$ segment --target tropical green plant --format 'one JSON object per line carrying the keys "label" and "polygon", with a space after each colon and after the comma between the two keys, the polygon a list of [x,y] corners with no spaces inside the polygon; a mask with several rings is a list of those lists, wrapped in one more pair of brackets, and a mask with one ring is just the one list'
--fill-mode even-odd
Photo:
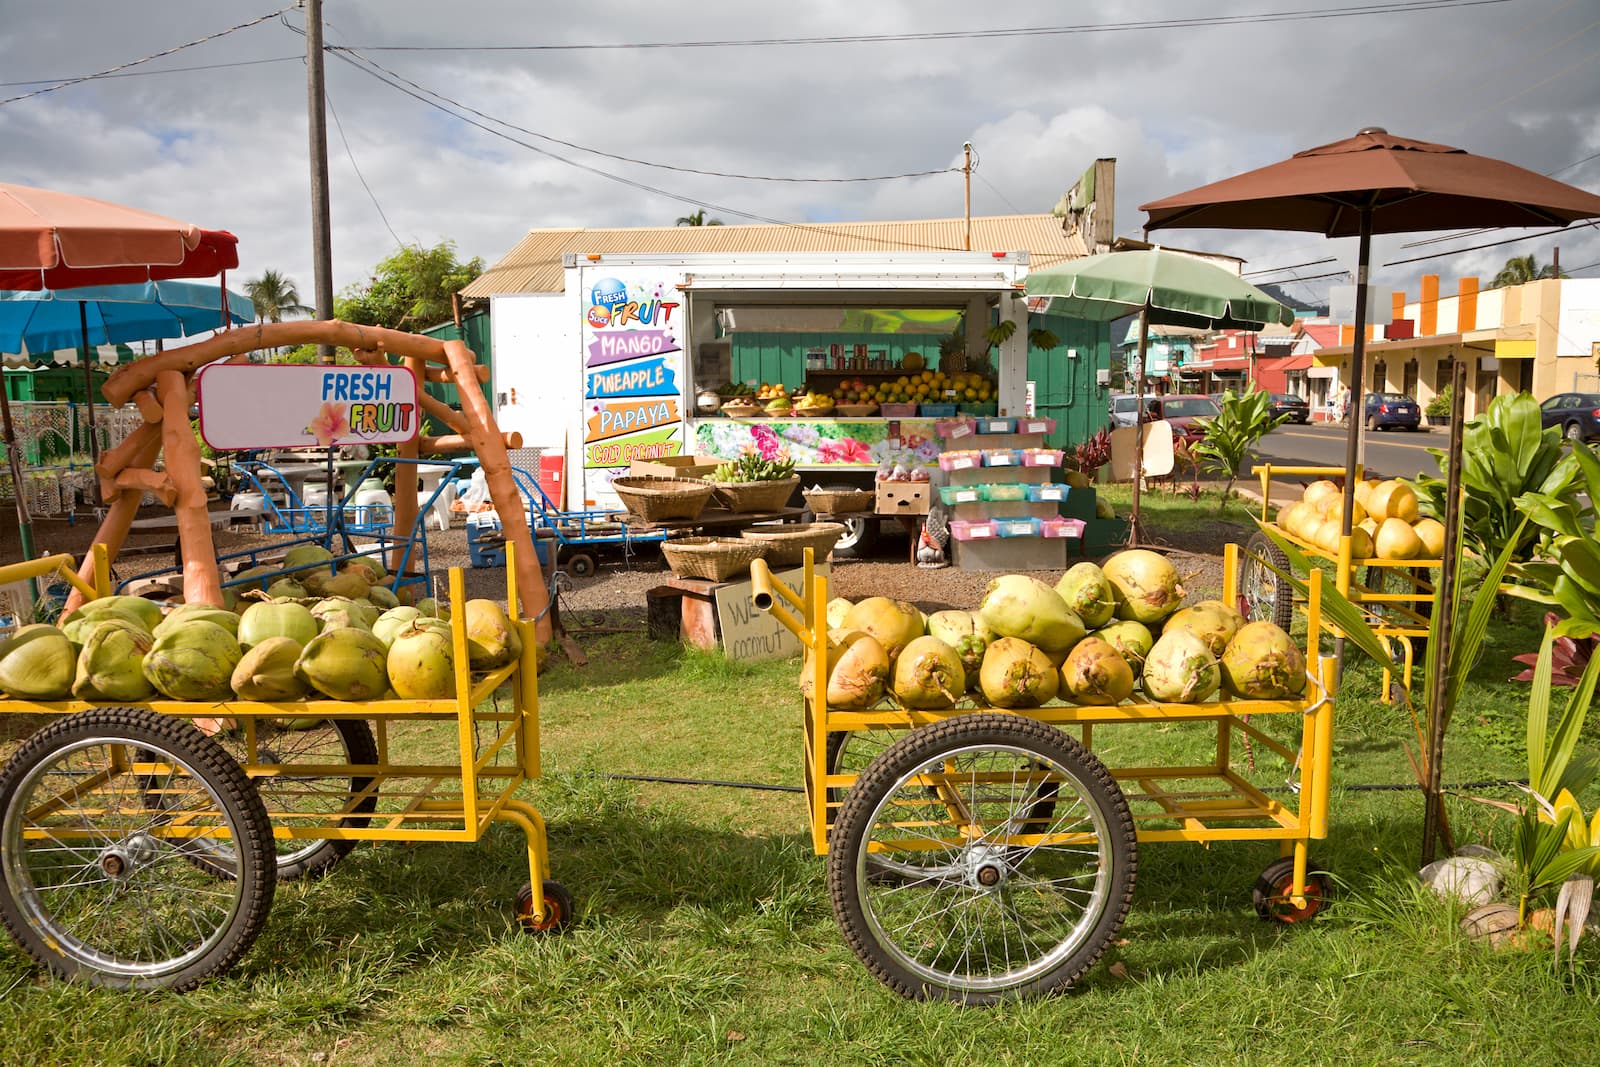
{"label": "tropical green plant", "polygon": [[1219,506],[1219,513],[1225,509],[1231,496],[1232,487],[1250,450],[1265,434],[1283,423],[1289,415],[1274,416],[1271,411],[1271,396],[1264,391],[1252,390],[1239,396],[1230,390],[1224,393],[1217,417],[1199,420],[1205,429],[1204,435],[1194,449],[1206,469],[1223,475],[1226,480]]}
{"label": "tropical green plant", "polygon": [[337,317],[349,322],[415,332],[449,319],[451,315],[451,297],[483,272],[484,263],[478,256],[464,262],[457,259],[454,242],[444,241],[431,248],[414,245],[405,246],[379,262],[366,283],[349,287],[336,300],[335,312]]}
{"label": "tropical green plant", "polygon": [[286,315],[301,316],[314,314],[314,309],[301,303],[297,288],[292,279],[273,270],[265,270],[260,277],[245,282],[245,293],[253,303],[258,322],[279,323]]}
{"label": "tropical green plant", "polygon": [[1491,289],[1524,284],[1535,280],[1567,277],[1566,273],[1559,270],[1552,264],[1540,266],[1533,254],[1510,257],[1486,288]]}
{"label": "tropical green plant", "polygon": [[1442,417],[1450,414],[1453,397],[1453,382],[1444,386],[1428,403],[1425,408],[1425,414],[1434,417]]}
{"label": "tropical green plant", "polygon": [[723,225],[722,220],[715,218],[707,218],[704,209],[698,209],[694,212],[685,216],[678,217],[675,224],[679,226],[718,226]]}
{"label": "tropical green plant", "polygon": [[[1530,493],[1559,502],[1570,499],[1571,492],[1580,475],[1579,463],[1566,452],[1558,428],[1542,429],[1539,404],[1528,393],[1496,397],[1486,412],[1461,426],[1462,444],[1463,532],[1467,549],[1483,559],[1494,559],[1510,543],[1513,563],[1530,559],[1539,539],[1539,530],[1523,522],[1525,510],[1517,498]],[[1445,480],[1420,474],[1415,483],[1421,512],[1443,521],[1449,489]],[[1443,471],[1449,460],[1444,449],[1428,448]]]}
{"label": "tropical green plant", "polygon": [[[1009,340],[1015,333],[1017,327],[1014,320],[1002,320],[986,328],[983,334],[985,345],[983,352],[975,356],[969,355],[966,350],[965,312],[958,317],[952,332],[941,340],[939,348],[941,356],[960,355],[968,358],[965,370],[987,373],[989,365],[989,354],[993,347]],[[1044,328],[1033,327],[1028,330],[1029,347],[1049,351],[1061,346],[1060,338],[1053,332]]]}
{"label": "tropical green plant", "polygon": [[1574,628],[1588,625],[1590,633],[1600,631],[1600,549],[1594,537],[1595,501],[1600,499],[1600,459],[1583,442],[1574,442],[1563,463],[1570,463],[1576,473],[1571,481],[1561,484],[1559,493],[1527,492],[1513,499],[1512,507],[1527,516],[1538,539],[1532,558],[1515,566],[1506,593],[1564,611]]}

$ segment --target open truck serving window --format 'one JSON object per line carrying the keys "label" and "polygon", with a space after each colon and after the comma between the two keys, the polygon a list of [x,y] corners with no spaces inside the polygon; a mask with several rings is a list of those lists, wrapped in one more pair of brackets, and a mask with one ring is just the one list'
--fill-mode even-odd
{"label": "open truck serving window", "polygon": [[[938,425],[959,413],[1024,415],[1027,386],[1028,308],[1020,286],[1028,268],[1027,253],[801,253],[797,254],[564,256],[565,290],[558,294],[509,294],[492,298],[494,365],[502,430],[520,432],[526,445],[566,457],[565,507],[617,506],[611,483],[635,462],[693,454],[726,460],[747,451],[794,458],[805,483],[868,485],[882,463],[931,467],[943,445]],[[1011,323],[1009,337],[991,345],[984,335],[1000,323]]]}

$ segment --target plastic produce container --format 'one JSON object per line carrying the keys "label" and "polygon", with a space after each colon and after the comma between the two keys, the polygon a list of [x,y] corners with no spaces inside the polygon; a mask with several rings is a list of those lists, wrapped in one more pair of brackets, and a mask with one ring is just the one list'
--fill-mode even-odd
{"label": "plastic produce container", "polygon": [[1023,501],[1027,499],[1027,486],[1018,484],[991,484],[982,486],[982,497],[985,501],[1000,502]]}
{"label": "plastic produce container", "polygon": [[983,498],[980,486],[963,486],[959,487],[947,486],[941,486],[939,492],[941,501],[946,505],[951,505],[980,502]]}
{"label": "plastic produce container", "polygon": [[996,524],[994,520],[952,520],[949,525],[952,537],[960,541],[967,541],[985,539],[991,539],[997,536]]}
{"label": "plastic produce container", "polygon": [[995,520],[998,535],[1003,538],[1039,536],[1040,530],[1040,519],[1028,517],[1017,517],[1015,518],[1004,518]]}
{"label": "plastic produce container", "polygon": [[1070,486],[1059,483],[1048,483],[1040,485],[1029,485],[1024,487],[1026,491],[1026,499],[1033,502],[1060,502],[1067,499]]}

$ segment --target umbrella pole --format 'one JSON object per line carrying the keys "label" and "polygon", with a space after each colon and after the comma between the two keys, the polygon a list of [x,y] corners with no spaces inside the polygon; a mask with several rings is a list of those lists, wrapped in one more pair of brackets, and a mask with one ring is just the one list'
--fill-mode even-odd
{"label": "umbrella pole", "polygon": [[1133,548],[1142,542],[1142,534],[1140,515],[1140,495],[1143,476],[1145,407],[1143,400],[1145,392],[1145,363],[1148,333],[1149,303],[1140,310],[1137,352],[1138,372],[1136,380],[1135,399],[1136,421],[1135,459],[1128,545]]}
{"label": "umbrella pole", "polygon": [[[1351,398],[1348,416],[1346,462],[1340,532],[1346,537],[1351,533],[1354,505],[1354,489],[1360,449],[1360,430],[1364,417],[1364,365],[1367,310],[1367,291],[1372,231],[1372,215],[1370,206],[1362,206],[1359,217],[1358,256],[1355,303],[1355,323],[1351,360]],[[1342,680],[1344,638],[1339,636],[1335,641],[1336,677]],[[1354,411],[1353,406],[1358,403],[1362,405],[1361,412]]]}
{"label": "umbrella pole", "polygon": [[[31,517],[28,511],[8,393],[3,382],[0,382],[0,413],[3,417],[3,429],[4,443],[13,486],[19,531],[22,559],[31,561],[34,557]],[[29,585],[31,598],[37,602],[38,594],[36,581],[29,579]]]}
{"label": "umbrella pole", "polygon": [[[94,393],[94,373],[88,331],[86,304],[83,300],[79,302],[81,341],[80,357],[84,370],[86,406],[90,455],[93,463],[99,464],[99,444],[95,416]],[[97,507],[102,503],[98,481],[96,478],[92,483],[92,500]]]}

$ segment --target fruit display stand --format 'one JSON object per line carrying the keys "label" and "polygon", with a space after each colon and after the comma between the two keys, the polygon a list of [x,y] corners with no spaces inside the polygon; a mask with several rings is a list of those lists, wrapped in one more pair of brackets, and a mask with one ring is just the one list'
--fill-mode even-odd
{"label": "fruit display stand", "polygon": [[[573,916],[573,899],[550,875],[544,819],[517,791],[540,774],[536,639],[532,623],[511,618],[523,651],[506,665],[484,673],[454,672],[454,694],[446,699],[308,700],[287,702],[146,700],[112,703],[0,699],[0,713],[51,716],[54,720],[23,742],[0,773],[0,835],[6,858],[0,869],[0,917],[27,954],[61,978],[110,987],[188,989],[235,964],[265,924],[277,881],[324,870],[360,841],[478,842],[496,820],[515,823],[524,831],[530,879],[515,901],[517,919],[534,932],[565,926]],[[90,601],[109,592],[107,553],[98,545],[84,582],[69,555],[0,567],[0,582],[59,574]],[[450,639],[456,663],[469,660],[463,574],[450,570]],[[507,603],[518,604],[516,561],[507,559]]]}
{"label": "fruit display stand", "polygon": [[1081,518],[1063,519],[1064,504],[1076,494],[1071,513],[1088,492],[1088,518],[1094,518],[1093,491],[1070,490],[1058,481],[1063,453],[1044,447],[1044,439],[1053,426],[1053,419],[1027,419],[1024,427],[1014,418],[982,418],[964,423],[971,432],[947,434],[939,463],[949,483],[938,490],[950,513],[954,564],[963,570],[1004,571],[1063,569],[1069,556],[1082,554],[1085,521]]}
{"label": "fruit display stand", "polygon": [[[1384,704],[1397,700],[1395,684],[1409,690],[1417,646],[1427,637],[1436,587],[1434,572],[1443,565],[1438,558],[1385,559],[1353,554],[1351,535],[1342,535],[1332,551],[1284,529],[1268,517],[1274,478],[1343,478],[1344,468],[1261,464],[1252,469],[1261,482],[1261,524],[1297,548],[1317,568],[1327,562],[1335,589],[1363,610],[1368,625],[1396,648],[1398,672],[1384,669],[1381,689]],[[1289,630],[1297,603],[1291,583],[1271,568],[1287,573],[1291,570],[1289,557],[1263,532],[1250,537],[1240,577],[1237,606],[1245,617],[1270,621]]]}
{"label": "fruit display stand", "polygon": [[[1326,877],[1308,865],[1308,843],[1326,838],[1333,734],[1333,659],[1320,656],[1322,579],[1319,573],[1309,581],[1306,693],[1294,699],[1158,703],[1139,697],[1112,706],[1053,703],[1020,712],[990,709],[970,693],[949,710],[929,711],[899,706],[891,695],[860,711],[829,707],[827,655],[810,654],[805,665],[813,698],[803,698],[803,778],[813,848],[827,859],[830,897],[846,940],[871,972],[904,996],[978,1003],[1039,994],[1068,986],[1088,970],[1115,938],[1131,903],[1139,846],[1157,842],[1276,842],[1280,854],[1255,883],[1254,902],[1263,917],[1294,923],[1319,911],[1328,889]],[[761,560],[751,565],[755,607],[771,612],[812,654],[828,648],[828,582],[807,560],[799,591],[773,578]],[[1096,729],[1143,723],[1195,733],[1194,745],[1214,753],[1189,765],[1106,767],[1095,752]],[[1252,748],[1274,754],[1292,789],[1280,800],[1282,780],[1258,785]],[[1229,544],[1224,561],[1224,589],[1235,593],[1242,552]],[[1273,735],[1297,734],[1299,749]],[[1255,716],[1282,724],[1272,732]]]}

